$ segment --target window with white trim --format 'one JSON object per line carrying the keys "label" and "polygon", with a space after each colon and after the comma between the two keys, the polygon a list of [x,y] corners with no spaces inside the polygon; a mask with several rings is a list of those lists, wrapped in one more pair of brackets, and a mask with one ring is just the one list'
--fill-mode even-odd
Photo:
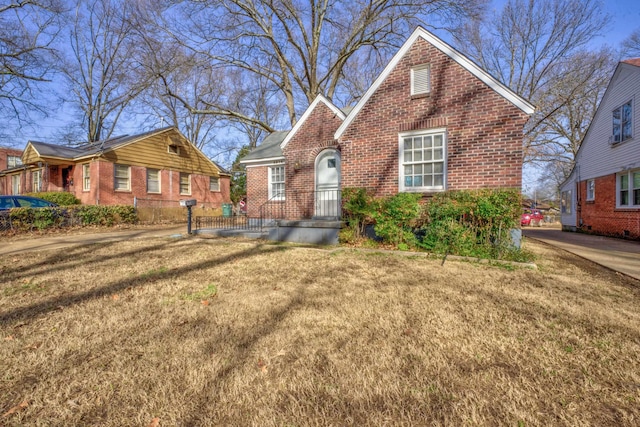
{"label": "window with white trim", "polygon": [[209,190],[215,192],[220,191],[220,188],[219,177],[210,177],[209,182]]}
{"label": "window with white trim", "polygon": [[632,138],[632,102],[630,101],[613,110],[613,143],[623,142],[628,139]]}
{"label": "window with white trim", "polygon": [[168,145],[168,153],[171,154],[180,155],[180,147],[176,145]]}
{"label": "window with white trim", "polygon": [[87,163],[82,165],[82,173],[83,191],[89,191],[90,189],[90,163]]}
{"label": "window with white trim", "polygon": [[632,171],[626,171],[618,175],[617,182],[617,206],[622,208],[627,207],[631,207],[636,208],[640,207],[640,170],[634,170]]}
{"label": "window with white trim", "polygon": [[22,165],[22,161],[20,157],[18,156],[8,155],[7,160],[7,168],[13,168],[17,166],[21,166]]}
{"label": "window with white trim", "polygon": [[20,183],[21,183],[20,175],[12,175],[11,178],[12,193],[13,195],[20,194],[21,192],[21,187]]}
{"label": "window with white trim", "polygon": [[595,200],[595,180],[593,179],[588,179],[586,183],[586,187],[587,195],[586,197],[587,201],[591,201]]}
{"label": "window with white trim", "polygon": [[161,193],[160,184],[160,171],[157,169],[151,169],[147,168],[147,193]]}
{"label": "window with white trim", "polygon": [[570,190],[562,192],[561,197],[561,213],[567,214],[571,214],[572,212],[572,192],[573,191]]}
{"label": "window with white trim", "polygon": [[126,165],[114,164],[114,190],[119,191],[130,191],[130,166]]}
{"label": "window with white trim", "polygon": [[186,173],[180,173],[179,181],[180,189],[180,194],[185,195],[189,195],[191,194],[190,181],[190,174]]}
{"label": "window with white trim", "polygon": [[285,200],[285,167],[283,166],[268,167],[269,193],[269,200]]}
{"label": "window with white trim", "polygon": [[444,130],[400,135],[399,164],[399,191],[404,192],[441,191],[445,189],[446,177],[446,139]]}
{"label": "window with white trim", "polygon": [[411,69],[411,95],[428,94],[431,90],[431,69],[429,64],[424,64]]}
{"label": "window with white trim", "polygon": [[32,173],[32,191],[35,192],[40,192],[42,188],[42,172],[41,170],[37,170]]}

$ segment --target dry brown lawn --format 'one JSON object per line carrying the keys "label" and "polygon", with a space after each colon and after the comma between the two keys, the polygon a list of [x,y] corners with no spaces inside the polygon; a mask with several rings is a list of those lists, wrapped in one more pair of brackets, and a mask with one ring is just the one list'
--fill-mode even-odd
{"label": "dry brown lawn", "polygon": [[526,246],[538,255],[538,269],[510,268],[451,260],[445,263],[428,257],[353,250],[331,250],[218,239],[186,238],[156,238],[0,257],[0,426],[288,426],[481,425],[540,426],[557,425],[602,426],[639,425],[640,413],[640,284],[551,248],[528,241]]}

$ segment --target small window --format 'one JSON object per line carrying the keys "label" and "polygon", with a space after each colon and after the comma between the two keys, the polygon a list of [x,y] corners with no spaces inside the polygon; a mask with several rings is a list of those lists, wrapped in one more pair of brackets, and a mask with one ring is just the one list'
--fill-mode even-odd
{"label": "small window", "polygon": [[20,181],[21,183],[20,176],[21,175],[12,175],[11,178],[12,194],[16,195],[21,193],[21,188]]}
{"label": "small window", "polygon": [[180,173],[180,194],[184,195],[188,195],[191,194],[190,183],[190,175],[187,173]]}
{"label": "small window", "polygon": [[613,110],[613,143],[618,143],[626,140],[632,138],[632,102],[630,101],[625,104]]}
{"label": "small window", "polygon": [[168,148],[168,153],[178,155],[180,154],[180,147],[176,145],[169,145]]}
{"label": "small window", "polygon": [[428,94],[431,90],[431,84],[430,65],[423,65],[411,69],[411,95]]}
{"label": "small window", "polygon": [[116,164],[114,168],[114,190],[119,191],[130,191],[130,167],[127,165],[122,165]]}
{"label": "small window", "polygon": [[326,160],[328,161],[327,166],[329,168],[336,168],[336,159],[334,158],[330,158]]}
{"label": "small window", "polygon": [[210,177],[209,187],[210,191],[216,191],[214,192],[220,191],[219,177]]}
{"label": "small window", "polygon": [[160,171],[156,169],[147,169],[147,193],[160,193]]}
{"label": "small window", "polygon": [[571,208],[572,206],[572,191],[568,191],[562,192],[561,197],[561,213],[567,214],[571,214],[572,210]]}
{"label": "small window", "polygon": [[33,187],[32,191],[35,192],[40,192],[42,188],[42,179],[41,181],[42,174],[41,170],[37,170],[32,173],[32,187]]}
{"label": "small window", "polygon": [[586,187],[587,185],[587,201],[591,201],[595,200],[595,180],[593,179],[589,179],[591,180],[587,180]]}
{"label": "small window", "polygon": [[276,167],[269,167],[269,199],[276,200],[285,200],[285,170],[284,166],[278,166]]}
{"label": "small window", "polygon": [[631,207],[636,208],[640,207],[640,170],[634,170],[632,171],[624,172],[618,176],[617,186],[618,194],[617,202],[619,207]]}
{"label": "small window", "polygon": [[446,140],[444,131],[437,131],[421,134],[409,134],[400,136],[399,159],[399,192],[441,191],[445,189],[446,175]]}
{"label": "small window", "polygon": [[83,181],[83,191],[89,191],[90,189],[90,165],[91,164],[87,163],[82,165]]}
{"label": "small window", "polygon": [[17,156],[8,155],[7,162],[7,168],[13,168],[19,166],[23,165],[22,164],[21,158]]}

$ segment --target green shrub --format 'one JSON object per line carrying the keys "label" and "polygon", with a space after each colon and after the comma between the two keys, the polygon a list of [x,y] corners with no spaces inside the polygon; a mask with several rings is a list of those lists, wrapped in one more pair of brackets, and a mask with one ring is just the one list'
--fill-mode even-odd
{"label": "green shrub", "polygon": [[66,192],[40,192],[38,193],[29,193],[26,195],[40,198],[57,204],[60,206],[64,206],[79,205],[81,201],[75,197],[72,193]]}
{"label": "green shrub", "polygon": [[378,208],[372,214],[375,221],[375,225],[374,229],[377,235],[386,242],[397,246],[401,244],[407,247],[415,247],[418,242],[414,233],[421,210],[419,202],[422,196],[421,194],[409,193],[398,193],[396,195],[378,200]]}
{"label": "green shrub", "polygon": [[81,225],[93,225],[112,226],[117,223],[132,224],[137,222],[137,215],[133,206],[115,206],[93,205],[81,205],[73,208],[73,215],[81,219]]}
{"label": "green shrub", "polygon": [[363,237],[366,225],[374,222],[371,217],[374,210],[374,199],[365,188],[346,188],[342,190],[343,210],[343,215],[348,227],[352,229],[351,233],[354,238]]}

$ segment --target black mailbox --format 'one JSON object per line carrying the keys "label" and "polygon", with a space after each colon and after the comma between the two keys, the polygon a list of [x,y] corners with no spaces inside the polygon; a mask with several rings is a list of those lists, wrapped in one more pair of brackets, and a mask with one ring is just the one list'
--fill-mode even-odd
{"label": "black mailbox", "polygon": [[197,200],[195,199],[185,199],[178,202],[180,202],[180,206],[187,207],[189,207],[196,206],[197,202]]}

